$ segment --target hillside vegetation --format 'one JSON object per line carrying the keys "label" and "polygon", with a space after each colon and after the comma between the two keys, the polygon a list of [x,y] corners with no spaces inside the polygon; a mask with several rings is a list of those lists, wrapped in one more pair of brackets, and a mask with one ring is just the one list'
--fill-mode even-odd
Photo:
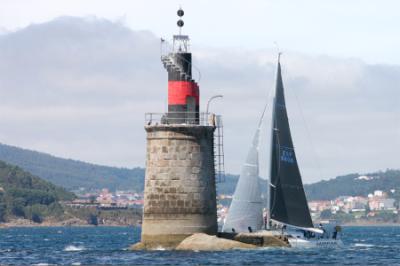
{"label": "hillside vegetation", "polygon": [[44,217],[51,216],[58,216],[62,214],[63,210],[61,206],[58,202],[61,200],[72,200],[75,196],[72,192],[67,192],[64,188],[58,187],[29,173],[24,171],[19,167],[10,165],[4,162],[0,161],[0,222],[3,222],[12,217],[23,218],[32,220],[36,222],[41,222]]}
{"label": "hillside vegetation", "polygon": [[47,154],[39,152],[23,149],[16,147],[0,144],[0,160],[18,166],[31,173],[59,186],[69,189],[76,189],[80,187],[96,189],[104,188],[108,188],[112,190],[121,189],[128,190],[126,189],[134,190],[138,192],[143,191],[144,185],[144,168],[136,168],[130,169],[104,166],[92,164],[74,160],[60,158]]}
{"label": "hillside vegetation", "polygon": [[[0,159],[8,163],[19,166],[19,167],[55,184],[71,190],[81,187],[92,189],[108,188],[112,191],[118,189],[129,190],[133,190],[137,192],[143,192],[144,186],[145,168],[135,168],[131,169],[111,167],[92,164],[74,160],[60,158],[47,154],[2,144],[0,144]],[[227,174],[225,181],[217,184],[218,194],[233,194],[238,179],[238,175],[231,175]]]}
{"label": "hillside vegetation", "polygon": [[[390,190],[395,189],[397,194],[400,193],[400,170],[395,170],[387,169],[389,170],[363,174],[351,174],[343,176],[339,176],[335,178],[305,185],[304,187],[308,200],[331,200],[341,196],[366,196],[370,193],[372,193],[376,190],[381,190],[385,192],[390,192]],[[224,182],[217,184],[217,189],[219,194],[233,194],[239,176],[231,175],[227,175]],[[262,193],[266,193],[266,184],[265,180],[260,180]]]}
{"label": "hillside vegetation", "polygon": [[325,181],[321,181],[313,184],[305,185],[305,190],[309,201],[310,200],[330,200],[342,196],[366,196],[376,190],[381,190],[387,192],[393,189],[400,190],[400,170],[392,170],[388,170],[360,175],[361,174],[352,174],[341,176]]}
{"label": "hillside vegetation", "polygon": [[[131,169],[111,167],[92,164],[74,160],[58,158],[47,154],[23,149],[6,145],[0,144],[0,159],[11,164],[16,165],[50,182],[68,189],[75,189],[82,187],[91,189],[108,188],[112,190],[120,189],[125,190],[133,190],[137,192],[143,192],[145,168],[135,168]],[[375,190],[389,191],[391,189],[400,189],[400,170],[388,170],[379,172],[364,174],[370,179],[359,179],[360,174],[352,174],[341,176],[328,180],[305,185],[305,191],[309,200],[330,200],[342,196],[346,196],[367,195]],[[227,174],[224,182],[217,183],[217,188],[218,194],[233,194],[238,179],[238,175],[233,175]],[[266,189],[265,182],[262,182],[262,189],[264,193]]]}

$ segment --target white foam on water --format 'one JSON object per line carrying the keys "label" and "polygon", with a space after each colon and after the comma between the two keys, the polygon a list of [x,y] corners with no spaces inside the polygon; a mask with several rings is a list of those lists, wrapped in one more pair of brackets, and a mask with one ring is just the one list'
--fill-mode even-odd
{"label": "white foam on water", "polygon": [[353,245],[356,247],[373,247],[375,246],[371,244],[357,243]]}
{"label": "white foam on water", "polygon": [[153,250],[160,251],[165,251],[166,249],[160,246],[158,247],[157,247]]}
{"label": "white foam on water", "polygon": [[76,251],[80,251],[85,250],[85,247],[83,246],[79,246],[69,245],[65,247],[64,250],[65,251],[71,252]]}
{"label": "white foam on water", "polygon": [[77,266],[82,264],[79,262],[75,262],[70,265],[74,265],[75,266],[76,265]]}

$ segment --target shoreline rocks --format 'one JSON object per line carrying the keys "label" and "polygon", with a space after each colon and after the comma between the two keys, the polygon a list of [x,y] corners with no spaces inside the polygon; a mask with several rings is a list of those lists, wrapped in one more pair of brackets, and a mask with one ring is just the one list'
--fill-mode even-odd
{"label": "shoreline rocks", "polygon": [[177,246],[175,250],[198,251],[219,251],[237,249],[253,249],[258,247],[252,244],[249,244],[233,240],[226,239],[222,238],[218,238],[217,236],[213,236],[202,233],[197,233],[190,236],[185,239]]}
{"label": "shoreline rocks", "polygon": [[186,238],[176,246],[163,246],[159,244],[153,243],[145,243],[139,242],[131,246],[129,249],[133,251],[146,250],[167,250],[190,251],[220,251],[238,249],[251,249],[258,248],[258,246],[237,241],[218,237],[214,235],[210,235],[203,233],[196,233]]}
{"label": "shoreline rocks", "polygon": [[163,245],[160,238],[160,241],[144,242],[140,242],[135,244],[130,247],[131,250],[169,250],[192,251],[220,251],[238,249],[252,249],[266,247],[290,247],[290,246],[286,238],[275,232],[269,231],[259,231],[261,232],[247,233],[218,233],[218,235],[210,235],[203,233],[195,233],[185,238],[181,241],[172,245]]}
{"label": "shoreline rocks", "polygon": [[[60,221],[52,220],[46,220],[41,223],[36,223],[28,219],[17,218],[19,219],[13,219],[6,222],[0,223],[0,228],[26,227],[82,227],[90,227],[95,225],[90,224],[85,220],[77,218],[72,218]],[[115,227],[124,226],[122,227],[131,226],[138,226],[138,224],[120,224],[116,222],[112,222],[99,224],[96,226],[108,226]]]}

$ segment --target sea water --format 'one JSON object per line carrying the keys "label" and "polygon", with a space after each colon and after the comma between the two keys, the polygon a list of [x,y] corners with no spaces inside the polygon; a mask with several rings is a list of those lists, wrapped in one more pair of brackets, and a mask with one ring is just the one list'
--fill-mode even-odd
{"label": "sea water", "polygon": [[140,240],[140,228],[135,227],[35,227],[33,228],[12,228],[0,229],[0,265],[94,265],[103,265],[107,264],[120,265],[136,264],[145,265],[153,264],[162,265],[224,265],[228,264],[241,265],[269,265],[286,264],[299,265],[310,264],[319,265],[326,264],[349,265],[371,265],[382,264],[387,265],[400,264],[400,227],[344,227],[343,234],[344,247],[333,249],[305,249],[283,248],[268,248],[253,250],[239,250],[220,252],[197,252],[175,251],[129,251],[127,247]]}

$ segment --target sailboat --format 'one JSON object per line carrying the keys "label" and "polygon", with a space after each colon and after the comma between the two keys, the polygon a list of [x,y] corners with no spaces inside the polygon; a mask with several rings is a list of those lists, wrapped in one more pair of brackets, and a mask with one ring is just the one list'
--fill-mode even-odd
{"label": "sailboat", "polygon": [[[279,53],[278,59],[274,101],[273,102],[270,155],[270,168],[268,190],[269,198],[267,206],[268,214],[263,224],[262,209],[266,206],[262,203],[259,176],[258,150],[261,122],[257,130],[239,179],[223,229],[224,232],[241,232],[266,230],[273,231],[277,234],[284,234],[292,247],[329,247],[342,245],[340,238],[341,228],[333,221],[321,222],[318,227],[314,226],[310,213],[294,148],[290,130],[286,106]],[[260,120],[264,118],[265,107]]]}

